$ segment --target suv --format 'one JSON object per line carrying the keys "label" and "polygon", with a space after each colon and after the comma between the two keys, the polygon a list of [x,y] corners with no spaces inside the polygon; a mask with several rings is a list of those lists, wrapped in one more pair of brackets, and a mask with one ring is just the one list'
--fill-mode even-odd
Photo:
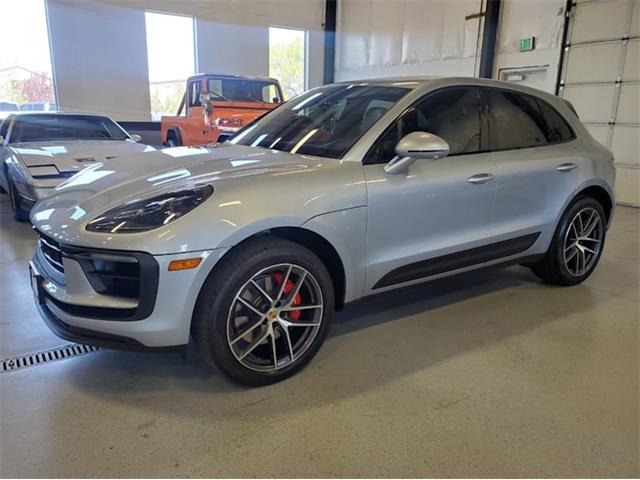
{"label": "suv", "polygon": [[513,84],[469,78],[363,80],[312,89],[259,119],[223,145],[142,154],[85,170],[36,205],[31,218],[40,239],[30,272],[40,314],[55,333],[69,340],[115,347],[148,348],[185,347],[193,333],[204,359],[238,382],[256,386],[287,378],[308,363],[324,342],[334,310],[364,296],[484,267],[522,263],[547,282],[568,286],[582,282],[594,271],[601,255],[614,207],[613,187],[615,172],[611,153],[591,137],[567,102],[550,94]]}
{"label": "suv", "polygon": [[198,74],[188,79],[186,92],[180,105],[176,116],[162,116],[161,121],[162,143],[167,146],[198,145],[218,142],[226,139],[241,128],[283,102],[281,87],[277,80],[270,78],[246,77],[226,75]]}

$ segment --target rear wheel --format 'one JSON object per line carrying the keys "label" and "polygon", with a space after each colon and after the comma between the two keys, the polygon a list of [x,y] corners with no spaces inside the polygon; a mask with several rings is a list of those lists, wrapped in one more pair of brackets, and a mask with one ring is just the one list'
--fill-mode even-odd
{"label": "rear wheel", "polygon": [[242,384],[257,386],[274,383],[293,375],[307,364],[319,350],[326,336],[334,309],[334,293],[330,276],[325,266],[312,252],[292,242],[273,238],[261,238],[250,242],[230,254],[204,285],[194,312],[195,331],[202,355],[209,364],[214,365],[228,377]]}
{"label": "rear wheel", "polygon": [[595,269],[603,250],[606,232],[606,217],[602,206],[595,198],[582,196],[577,198],[567,209],[563,215],[556,230],[549,249],[544,258],[541,262],[531,267],[533,272],[542,279],[547,282],[566,286],[578,284],[588,278]]}
{"label": "rear wheel", "polygon": [[178,138],[177,134],[173,131],[169,131],[167,135],[167,139],[165,143],[167,147],[174,147],[179,146],[181,145],[178,139]]}
{"label": "rear wheel", "polygon": [[15,220],[23,222],[29,220],[29,210],[25,210],[22,206],[22,199],[10,175],[7,174],[7,180],[8,184],[10,201],[14,218]]}

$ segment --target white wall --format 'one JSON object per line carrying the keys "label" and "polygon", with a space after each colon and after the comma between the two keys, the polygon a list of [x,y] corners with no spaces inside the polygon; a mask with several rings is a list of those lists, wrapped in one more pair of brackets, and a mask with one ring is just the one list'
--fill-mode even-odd
{"label": "white wall", "polygon": [[[546,66],[546,71],[543,78],[536,80],[536,87],[554,93],[558,74],[564,17],[565,0],[507,0],[502,2],[499,28],[498,33],[496,58],[494,64],[494,77],[499,78],[499,69],[512,68]],[[528,36],[535,36],[536,50],[525,52],[518,52],[519,39]]]}
{"label": "white wall", "polygon": [[[338,14],[338,42],[336,56],[336,80],[343,80],[388,76],[432,75],[473,76],[478,71],[482,32],[478,36],[478,19],[465,20],[466,16],[479,12],[480,4],[479,0],[340,0]],[[541,87],[549,91],[554,91],[558,67],[563,20],[564,0],[503,0],[502,4],[494,72],[497,79],[499,69],[543,65],[548,65]],[[519,38],[530,35],[536,36],[537,48],[531,52],[518,52]]]}
{"label": "white wall", "polygon": [[436,75],[453,75],[472,76],[474,71],[478,29],[478,20],[465,20],[465,16],[478,12],[481,3],[477,0],[340,0],[338,10],[336,80],[342,80],[381,76]]}
{"label": "white wall", "polygon": [[241,74],[268,76],[268,27],[275,26],[303,29],[309,31],[307,49],[308,74],[307,81],[309,87],[321,85],[323,80],[324,44],[324,0],[209,0],[205,1],[111,0],[47,0],[50,34],[53,53],[53,68],[57,86],[58,103],[64,108],[84,109],[108,113],[118,120],[150,120],[150,112],[144,10],[190,15],[196,18],[196,45],[197,69],[201,72]]}
{"label": "white wall", "polygon": [[197,51],[197,63],[199,72],[246,75],[265,76],[269,75],[269,36],[268,27],[262,26],[250,26],[216,22],[198,19],[196,23]]}
{"label": "white wall", "polygon": [[109,5],[83,4],[71,4],[55,0],[49,0],[47,5],[53,69],[58,103],[61,108],[104,113],[120,120],[149,120],[150,108],[144,12]]}

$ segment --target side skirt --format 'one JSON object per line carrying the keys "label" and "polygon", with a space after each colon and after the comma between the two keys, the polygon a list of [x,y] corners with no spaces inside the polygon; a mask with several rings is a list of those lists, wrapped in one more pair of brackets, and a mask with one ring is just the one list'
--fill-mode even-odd
{"label": "side skirt", "polygon": [[530,248],[540,236],[540,232],[534,233],[499,242],[413,263],[396,268],[385,275],[373,286],[373,290],[424,278],[476,265],[522,253]]}

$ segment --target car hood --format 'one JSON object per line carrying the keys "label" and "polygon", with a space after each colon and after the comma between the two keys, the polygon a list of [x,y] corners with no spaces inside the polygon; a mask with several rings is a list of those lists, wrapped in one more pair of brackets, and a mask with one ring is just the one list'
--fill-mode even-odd
{"label": "car hood", "polygon": [[[32,211],[31,220],[36,228],[64,243],[89,246],[108,245],[113,248],[134,249],[156,252],[171,252],[183,247],[182,236],[175,233],[183,227],[190,238],[189,249],[195,250],[209,244],[205,240],[219,234],[225,228],[235,229],[257,220],[279,216],[287,218],[299,225],[306,219],[333,209],[350,208],[364,204],[361,164],[235,145],[219,144],[211,147],[176,147],[128,157],[123,157],[89,167],[55,188],[51,194],[36,204]],[[110,209],[129,202],[166,192],[192,188],[202,184],[214,185],[213,198],[198,208],[200,215],[187,215],[161,228],[145,233],[111,235],[85,231],[86,224]],[[237,218],[231,216],[225,205],[238,205]],[[168,240],[162,248],[154,244],[159,237]]]}
{"label": "car hood", "polygon": [[10,145],[14,153],[18,155],[27,167],[41,165],[55,165],[61,173],[73,173],[81,170],[87,166],[98,162],[102,162],[116,157],[132,155],[143,152],[155,151],[154,147],[129,141],[99,140],[76,140],[65,142],[56,141],[42,142],[23,142]]}

